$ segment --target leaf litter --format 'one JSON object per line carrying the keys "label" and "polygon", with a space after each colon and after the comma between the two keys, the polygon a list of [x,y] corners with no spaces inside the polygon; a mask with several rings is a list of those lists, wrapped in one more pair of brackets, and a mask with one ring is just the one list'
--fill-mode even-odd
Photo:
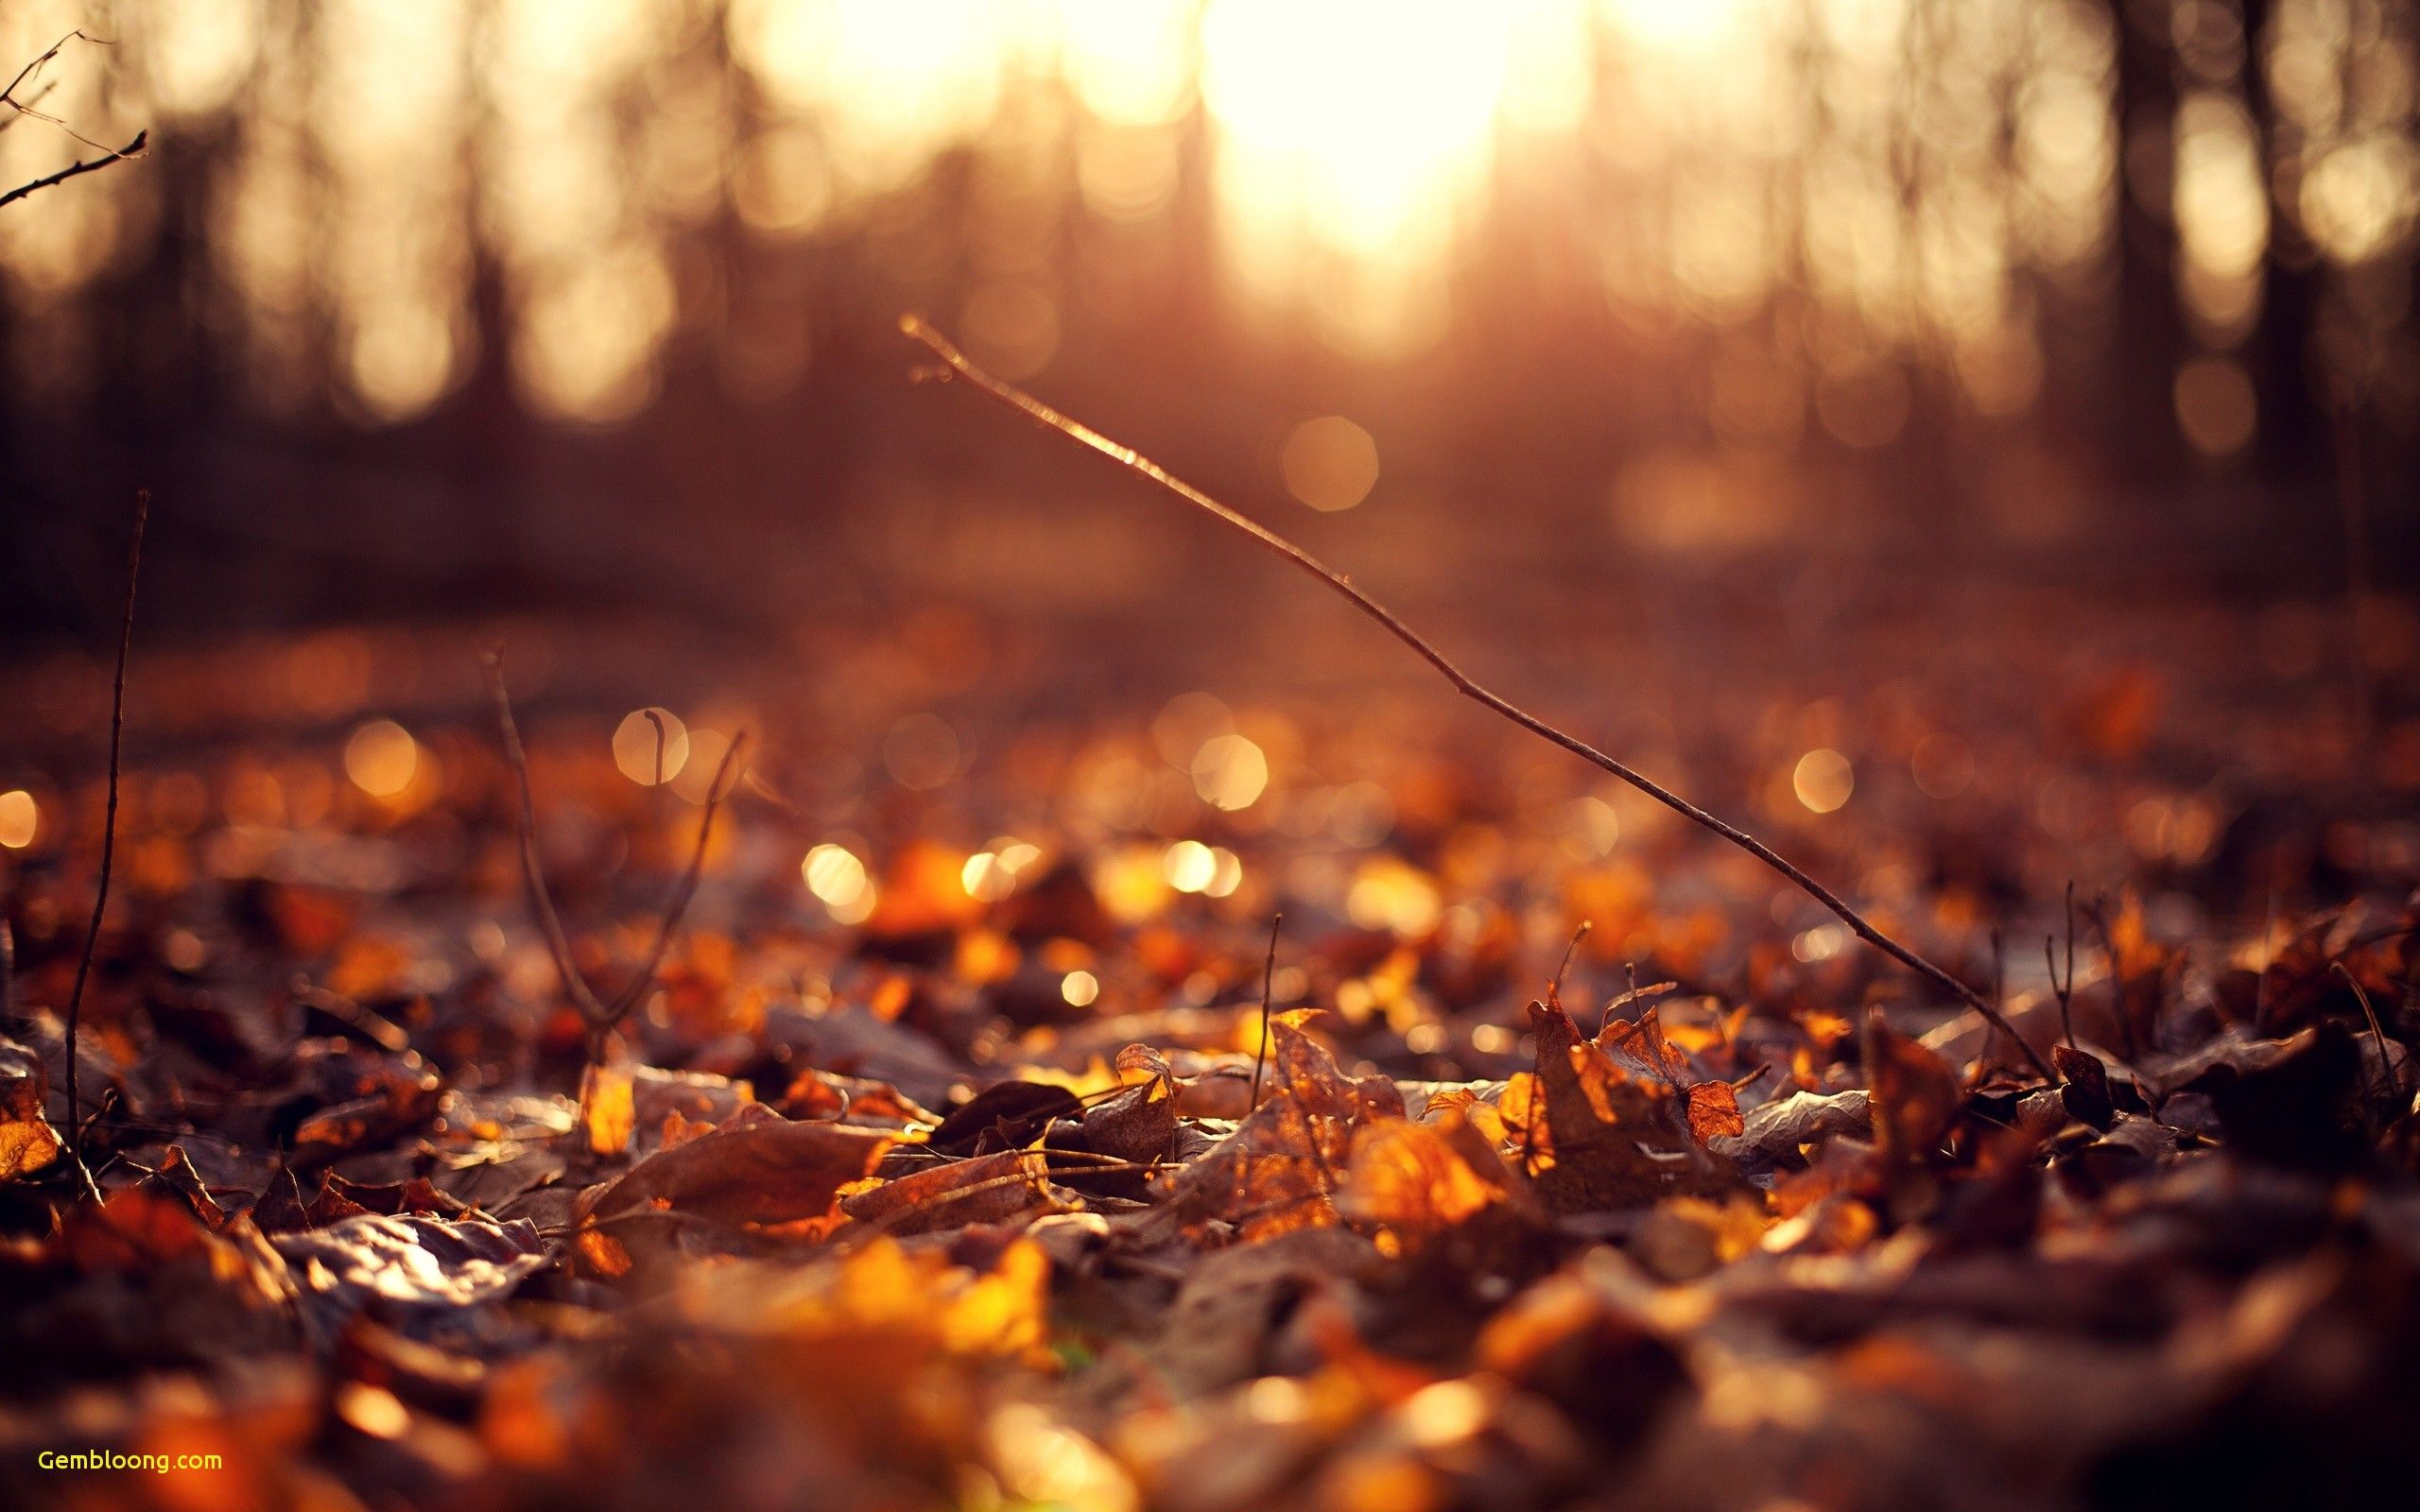
{"label": "leaf litter", "polygon": [[[2203,779],[2252,730],[2281,749],[2293,712],[2238,709],[2131,756],[2056,735],[2032,759],[2069,806],[2213,805],[2206,844],[2096,851],[2108,892],[2081,900],[2073,970],[1996,993],[1996,1019],[1852,949],[1788,894],[1628,807],[1619,849],[1578,845],[1550,816],[1600,796],[1477,740],[1373,741],[1381,696],[1242,711],[1287,762],[1258,815],[1214,810],[1154,776],[1150,713],[962,714],[1009,753],[992,785],[873,802],[815,788],[816,732],[776,718],[719,831],[610,765],[584,713],[534,723],[527,763],[573,968],[646,989],[601,1033],[522,905],[514,772],[467,707],[423,722],[438,780],[386,799],[341,788],[339,754],[301,732],[243,734],[213,754],[215,819],[177,818],[183,766],[139,758],[125,856],[133,902],[102,935],[76,1053],[85,1107],[67,1107],[65,1026],[92,858],[57,841],[9,864],[14,961],[0,1043],[0,1473],[14,1501],[94,1507],[832,1505],[1090,1509],[2204,1506],[2368,1495],[2420,1410],[2420,1110],[2414,1104],[2413,834],[2400,815],[2363,810],[2251,861],[2227,835],[2279,824],[2249,775],[2229,792]],[[1868,863],[1894,930],[1985,982],[1984,920],[2059,895],[2070,859],[2036,809],[1953,820],[1853,808],[1805,835]],[[42,1478],[32,1456],[57,1448],[220,1455],[218,1471]],[[1692,712],[1691,743],[1751,753],[1792,707],[1783,687]],[[842,833],[874,902],[801,892],[799,856]],[[897,669],[900,645],[832,642],[836,679]],[[1880,655],[1861,705],[1907,713],[1905,679]],[[695,909],[670,931],[661,900],[695,868]],[[1244,879],[1212,894],[1185,843]],[[257,815],[260,771],[278,771],[284,818]],[[2058,645],[2023,663],[2055,691]]]}

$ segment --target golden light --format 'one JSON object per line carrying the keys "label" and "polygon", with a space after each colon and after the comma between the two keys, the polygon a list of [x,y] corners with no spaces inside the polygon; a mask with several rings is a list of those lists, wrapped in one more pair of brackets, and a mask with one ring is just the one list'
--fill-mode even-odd
{"label": "golden light", "polygon": [[1079,970],[1066,973],[1062,980],[1061,992],[1063,1000],[1071,1005],[1079,1007],[1088,1006],[1096,1001],[1099,992],[1099,983],[1091,971]]}
{"label": "golden light", "polygon": [[1636,50],[1653,56],[1707,52],[1724,41],[1751,8],[1748,0],[1606,0],[1601,8],[1615,26]]}
{"label": "golden light", "polygon": [[2408,235],[2420,210],[2420,153],[2410,142],[2384,134],[2332,149],[2313,166],[2301,183],[2300,211],[2312,238],[2334,259],[2342,263],[2362,263],[2387,250]]}
{"label": "golden light", "polygon": [[1380,857],[1365,863],[1347,893],[1346,913],[1355,924],[1364,929],[1383,929],[1406,936],[1423,935],[1434,926],[1441,911],[1441,901],[1434,882],[1421,871],[1393,857]]}
{"label": "golden light", "polygon": [[1212,850],[1213,866],[1212,876],[1202,889],[1203,895],[1214,898],[1223,898],[1233,895],[1242,883],[1243,869],[1240,860],[1234,852],[1222,847],[1213,847]]}
{"label": "golden light", "polygon": [[1364,429],[1340,416],[1329,416],[1304,422],[1292,432],[1281,455],[1281,470],[1289,491],[1304,504],[1325,513],[1355,507],[1365,499],[1380,474],[1375,442]]}
{"label": "golden light", "polygon": [[20,850],[31,845],[39,829],[39,807],[31,793],[22,789],[0,793],[0,847]]}
{"label": "golden light", "polygon": [[1258,745],[1240,734],[1223,734],[1203,743],[1189,765],[1197,795],[1209,805],[1228,812],[1249,808],[1266,790],[1270,774],[1266,756]]}
{"label": "golden light", "polygon": [[1116,920],[1129,924],[1140,923],[1157,914],[1167,903],[1169,887],[1166,877],[1167,856],[1158,847],[1138,844],[1115,847],[1095,856],[1090,870],[1091,883],[1105,910]]}
{"label": "golden light", "polygon": [[1001,901],[1012,893],[1015,884],[1014,872],[994,853],[987,850],[969,857],[961,868],[961,885],[970,897],[985,902]]}
{"label": "golden light", "polygon": [[1187,839],[1172,844],[1164,854],[1162,861],[1162,875],[1169,886],[1183,893],[1201,893],[1208,887],[1217,876],[1218,868],[1217,857],[1210,847],[1199,841]]}
{"label": "golden light", "polygon": [[1821,747],[1803,754],[1792,772],[1792,790],[1801,803],[1814,814],[1835,813],[1849,800],[1855,786],[1854,770],[1848,759],[1837,750]]}
{"label": "golden light", "polygon": [[415,739],[399,725],[389,720],[376,720],[358,727],[349,738],[342,758],[347,774],[358,788],[373,798],[392,799],[408,789],[421,765],[422,752]]}
{"label": "golden light", "polygon": [[681,774],[690,755],[691,742],[685,726],[677,715],[658,706],[629,713],[616,728],[611,743],[616,768],[631,782],[649,786],[669,782]]}
{"label": "golden light", "polygon": [[1809,929],[1792,937],[1791,953],[1798,961],[1810,964],[1828,959],[1840,954],[1849,941],[1849,932],[1838,923],[1825,923]]}
{"label": "golden light", "polygon": [[969,896],[982,902],[996,902],[1006,898],[1014,890],[1020,873],[1042,855],[1039,847],[1005,836],[993,840],[987,849],[968,858],[961,868],[961,884]]}
{"label": "golden light", "polygon": [[1104,121],[1130,127],[1156,126],[1175,120],[1192,101],[1190,7],[1140,0],[1058,0],[1060,63],[1071,90],[1091,113]]}
{"label": "golden light", "polygon": [[[715,797],[714,788],[732,743],[730,737],[715,730],[700,729],[687,733],[687,752],[680,769],[668,779],[669,785],[678,796],[691,803],[702,805]],[[649,729],[648,767],[651,776],[652,759],[652,732]]]}
{"label": "golden light", "polygon": [[1390,0],[1337,0],[1308,7],[1290,0],[1213,0],[1200,20],[1201,93],[1212,129],[1212,186],[1231,273],[1246,290],[1270,302],[1295,302],[1335,344],[1374,351],[1423,347],[1443,329],[1439,284],[1459,232],[1483,192],[1499,104],[1507,91],[1512,8],[1475,6],[1424,7],[1412,17]]}
{"label": "golden light", "polygon": [[764,88],[773,108],[815,115],[830,159],[853,189],[872,195],[903,186],[938,153],[973,136],[990,122],[999,105],[1006,68],[1017,53],[1016,9],[984,0],[827,0],[806,5],[784,0],[738,0],[729,12],[728,32],[734,58]]}
{"label": "golden light", "polygon": [[863,922],[873,912],[878,893],[862,860],[846,846],[826,842],[812,848],[804,860],[801,871],[810,892],[822,903],[835,920],[847,925]]}

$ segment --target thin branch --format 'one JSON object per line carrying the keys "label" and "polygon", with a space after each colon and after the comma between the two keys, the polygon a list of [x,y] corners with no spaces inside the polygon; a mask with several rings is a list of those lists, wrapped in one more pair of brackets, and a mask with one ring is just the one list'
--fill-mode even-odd
{"label": "thin branch", "polygon": [[504,748],[516,781],[518,803],[518,834],[527,902],[556,965],[563,988],[582,1018],[593,1026],[606,1019],[606,1010],[578,968],[544,876],[536,842],[536,820],[527,756],[513,717],[500,648],[486,658]]}
{"label": "thin branch", "polygon": [[653,985],[670,941],[680,926],[697,891],[717,817],[725,799],[737,785],[732,773],[747,744],[748,736],[744,731],[734,737],[717,766],[688,867],[662,918],[653,941],[637,975],[609,1006],[609,1027],[621,1022]]}
{"label": "thin branch", "polygon": [[[64,1032],[67,1127],[76,1130],[81,1112],[78,1062],[81,1008],[108,902],[113,866],[116,823],[120,801],[125,696],[142,548],[151,496],[147,489],[139,491],[127,569],[127,588],[113,683],[105,818],[95,902],[68,1002]],[[79,1138],[71,1138],[71,1154],[92,1194],[98,1199],[98,1187],[82,1157]]]}
{"label": "thin branch", "polygon": [[26,100],[20,101],[11,97],[0,96],[0,102],[9,106],[13,112],[5,117],[0,117],[0,132],[5,132],[18,121],[26,118],[51,120],[56,119],[35,108],[54,92],[57,86],[55,80],[43,84],[38,92]]}
{"label": "thin branch", "polygon": [[652,725],[655,739],[654,751],[653,786],[660,788],[665,784],[668,732],[662,712],[652,707],[643,711],[644,717]]}
{"label": "thin branch", "polygon": [[2074,885],[2070,879],[2065,894],[2066,939],[2066,974],[2063,982],[2060,974],[2052,936],[2045,936],[2046,970],[2060,1009],[2063,1036],[2070,1051],[2077,1050],[2072,1022],[2072,1002],[2075,978],[2074,951],[2075,929]]}
{"label": "thin branch", "polygon": [[535,813],[527,755],[512,713],[499,651],[487,659],[504,747],[515,778],[518,804],[518,833],[524,882],[529,906],[569,997],[590,1029],[592,1061],[605,1040],[652,987],[669,946],[696,895],[717,817],[736,783],[733,773],[748,743],[746,731],[735,737],[726,748],[708,793],[698,838],[685,871],[658,922],[656,933],[636,974],[610,1003],[599,999],[576,963],[544,873],[537,848]]}
{"label": "thin branch", "polygon": [[90,160],[79,161],[56,173],[23,184],[0,197],[0,208],[14,202],[43,189],[57,185],[80,175],[95,171],[114,163],[142,156],[147,141],[147,130],[138,132],[126,146]]}
{"label": "thin branch", "polygon": [[2391,1058],[2388,1042],[2370,997],[2360,983],[2341,958],[2330,963],[2332,971],[2342,977],[2354,993],[2363,1011],[2381,1062],[2381,1074],[2386,1079],[2389,1098],[2401,1095],[2400,1078]]}
{"label": "thin branch", "polygon": [[1549,995],[1557,994],[1580,945],[1593,928],[1593,920],[1584,919],[1580,922],[1572,936],[1556,971],[1549,983]]}
{"label": "thin branch", "polygon": [[80,40],[97,45],[112,45],[107,41],[92,37],[78,28],[67,33],[42,54],[25,65],[5,89],[0,89],[0,101],[12,103],[15,91],[29,80],[60,54],[70,42]]}
{"label": "thin branch", "polygon": [[1273,915],[1264,971],[1264,990],[1261,1002],[1260,1035],[1256,1051],[1251,1092],[1250,1111],[1256,1112],[1269,1043],[1273,990],[1274,961],[1283,914],[1279,911]]}
{"label": "thin branch", "polygon": [[1208,514],[1325,585],[1414,652],[1463,695],[1523,729],[1599,768],[1755,857],[1818,901],[1862,939],[1963,1003],[2014,1042],[2044,1080],[2056,1080],[2050,1068],[1990,1001],[1942,968],[1880,930],[1841,898],[1754,836],[1697,806],[1620,762],[1483,687],[1382,605],[1305,551],[1178,478],[1155,463],[977,367],[928,323],[911,314],[901,318],[902,333],[930,350],[955,374],[1011,409],[1116,462]]}

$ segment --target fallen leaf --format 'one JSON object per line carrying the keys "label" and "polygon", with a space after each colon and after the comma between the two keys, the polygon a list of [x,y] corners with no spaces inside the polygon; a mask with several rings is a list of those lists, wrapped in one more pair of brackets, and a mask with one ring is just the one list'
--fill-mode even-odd
{"label": "fallen leaf", "polygon": [[688,1216],[731,1224],[777,1224],[828,1216],[841,1187],[867,1177],[893,1141],[889,1133],[835,1124],[791,1122],[761,1108],[710,1132],[650,1157],[591,1195],[583,1204],[588,1220],[598,1222],[651,1208],[666,1208]]}

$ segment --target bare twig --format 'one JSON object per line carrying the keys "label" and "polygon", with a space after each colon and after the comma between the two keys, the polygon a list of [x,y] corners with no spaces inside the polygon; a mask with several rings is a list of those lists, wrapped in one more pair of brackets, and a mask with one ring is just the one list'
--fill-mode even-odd
{"label": "bare twig", "polygon": [[1593,928],[1593,920],[1583,919],[1577,927],[1567,945],[1566,950],[1549,984],[1549,994],[1559,993],[1560,988],[1580,945]]}
{"label": "bare twig", "polygon": [[668,732],[662,712],[651,707],[642,713],[652,727],[655,738],[653,779],[652,786],[660,788],[665,784]]}
{"label": "bare twig", "polygon": [[698,889],[715,822],[721,806],[736,784],[732,775],[749,739],[745,731],[734,736],[718,764],[700,820],[699,835],[687,868],[661,919],[652,944],[644,958],[639,972],[608,1007],[611,1023],[619,1023],[653,985],[670,941],[684,918]]}
{"label": "bare twig", "polygon": [[0,107],[11,112],[1,125],[25,117],[40,120],[66,133],[72,139],[102,154],[95,159],[78,161],[55,173],[23,184],[0,196],[0,208],[72,179],[143,155],[147,142],[147,130],[139,132],[124,146],[113,150],[79,131],[61,118],[38,109],[35,102],[48,94],[47,86],[31,100],[19,99],[15,92],[29,81],[71,42],[79,40],[104,46],[108,43],[78,29],[70,31],[37,58],[24,66],[0,94]]}
{"label": "bare twig", "polygon": [[[654,983],[670,942],[684,919],[699,885],[717,816],[734,787],[733,773],[749,739],[744,731],[731,741],[714,776],[688,866],[660,919],[653,939],[634,977],[610,1002],[600,999],[577,964],[545,880],[537,848],[535,813],[527,756],[511,710],[499,650],[486,659],[505,751],[515,779],[518,802],[518,835],[526,897],[567,994],[588,1029],[588,1057],[592,1064],[600,1061],[605,1042]],[[659,747],[658,771],[664,760]]]}
{"label": "bare twig", "polygon": [[0,117],[0,132],[5,132],[21,119],[33,118],[48,121],[56,119],[36,108],[42,100],[47,98],[56,89],[56,80],[44,83],[30,98],[23,100],[8,97],[2,102],[10,107],[11,113]]}
{"label": "bare twig", "polygon": [[2333,971],[2342,977],[2357,998],[2363,1011],[2380,1060],[2381,1075],[2386,1079],[2389,1097],[2400,1096],[2400,1078],[2390,1057],[2388,1042],[2371,1000],[2364,988],[2341,958],[2330,963]]}
{"label": "bare twig", "polygon": [[[74,1130],[81,1114],[78,1058],[81,1007],[104,918],[112,875],[116,821],[120,801],[125,695],[142,548],[150,501],[148,490],[139,491],[128,562],[126,593],[113,684],[105,816],[95,903],[67,1005],[64,1034],[67,1125]],[[71,1153],[94,1197],[99,1197],[97,1186],[84,1162],[78,1139],[71,1143]]]}
{"label": "bare twig", "polygon": [[1251,1092],[1250,1110],[1256,1113],[1268,1051],[1273,992],[1274,961],[1283,914],[1279,911],[1273,915],[1264,971],[1264,989],[1261,1002],[1260,1033],[1256,1051]]}
{"label": "bare twig", "polygon": [[82,41],[98,45],[110,45],[101,39],[93,38],[78,27],[67,33],[42,54],[22,67],[5,89],[0,89],[0,102],[16,106],[15,92],[33,77],[61,52],[70,42]]}
{"label": "bare twig", "polygon": [[606,1010],[578,968],[547,886],[537,850],[535,813],[527,756],[512,713],[500,648],[488,656],[487,662],[504,749],[516,782],[518,804],[517,827],[527,903],[556,965],[563,988],[583,1019],[593,1025],[606,1018]]}
{"label": "bare twig", "polygon": [[2077,1049],[2072,1022],[2072,1002],[2075,975],[2074,954],[2075,926],[2074,885],[2070,879],[2065,893],[2066,939],[2066,972],[2062,981],[2051,936],[2045,938],[2046,971],[2060,1009],[2064,1040],[2071,1051]]}
{"label": "bare twig", "polygon": [[1225,506],[1131,449],[1084,425],[979,368],[925,321],[912,315],[901,318],[902,333],[930,350],[945,366],[945,373],[961,377],[1005,406],[1109,458],[1206,513],[1325,585],[1426,662],[1460,693],[1533,734],[1582,759],[1755,857],[1818,901],[1866,942],[1961,1001],[2013,1040],[2044,1080],[2055,1080],[2050,1068],[1988,999],[1940,967],[1879,929],[1841,897],[1752,835],[1690,802],[1631,767],[1478,684],[1422,636],[1348,579],[1288,541]]}
{"label": "bare twig", "polygon": [[95,171],[114,163],[142,156],[147,141],[147,131],[139,131],[126,146],[94,159],[79,161],[58,172],[27,182],[0,196],[0,208],[14,202],[43,189],[57,185],[80,175]]}

